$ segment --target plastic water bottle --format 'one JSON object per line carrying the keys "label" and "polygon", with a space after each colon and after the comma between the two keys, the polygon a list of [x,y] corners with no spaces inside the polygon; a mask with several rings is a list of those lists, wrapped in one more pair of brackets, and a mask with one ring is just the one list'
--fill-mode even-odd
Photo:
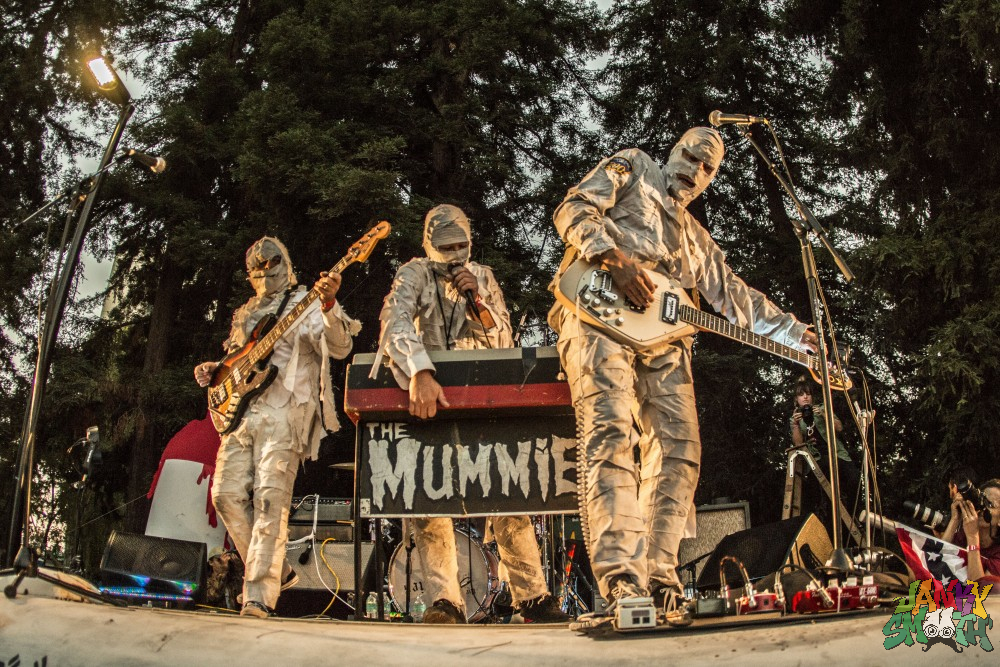
{"label": "plastic water bottle", "polygon": [[418,594],[412,605],[412,615],[414,622],[418,623],[422,622],[426,609],[426,604],[422,596],[422,592]]}
{"label": "plastic water bottle", "polygon": [[366,600],[365,609],[365,615],[367,619],[376,620],[378,615],[378,606],[377,597],[375,592],[371,592]]}
{"label": "plastic water bottle", "polygon": [[383,594],[383,616],[386,621],[390,620],[391,613],[392,609],[392,605],[390,597],[388,594]]}

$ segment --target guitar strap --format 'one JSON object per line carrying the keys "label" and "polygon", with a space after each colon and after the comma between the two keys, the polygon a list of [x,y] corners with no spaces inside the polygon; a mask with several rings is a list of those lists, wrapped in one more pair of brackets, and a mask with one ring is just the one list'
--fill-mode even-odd
{"label": "guitar strap", "polygon": [[275,314],[275,319],[279,320],[293,292],[293,288],[289,286],[289,288],[285,290],[285,294]]}

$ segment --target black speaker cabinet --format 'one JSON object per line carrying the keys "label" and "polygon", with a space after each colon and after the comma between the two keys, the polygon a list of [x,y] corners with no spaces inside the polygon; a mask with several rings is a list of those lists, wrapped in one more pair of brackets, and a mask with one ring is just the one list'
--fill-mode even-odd
{"label": "black speaker cabinet", "polygon": [[[829,558],[832,552],[832,544],[827,530],[814,515],[808,514],[738,532],[724,538],[706,562],[697,581],[697,588],[702,593],[720,589],[719,564],[724,557],[733,556],[743,563],[751,580],[755,582],[775,573],[784,565],[790,563],[810,569],[823,565]],[[743,581],[738,569],[731,563],[726,563],[725,578],[731,587],[742,586]],[[786,572],[791,573],[791,567]]]}
{"label": "black speaker cabinet", "polygon": [[207,549],[204,543],[118,532],[111,534],[100,565],[101,589],[109,595],[139,601],[156,600],[183,603],[189,603],[200,599],[204,587],[207,563]]}

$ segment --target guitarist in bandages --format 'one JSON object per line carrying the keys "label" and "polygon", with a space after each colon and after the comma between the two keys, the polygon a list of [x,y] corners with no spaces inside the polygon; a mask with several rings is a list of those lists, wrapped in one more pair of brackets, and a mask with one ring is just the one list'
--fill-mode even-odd
{"label": "guitarist in bandages", "polygon": [[[693,498],[699,476],[701,449],[691,369],[691,336],[643,350],[624,344],[577,317],[578,309],[557,303],[549,313],[549,325],[559,334],[558,351],[567,374],[581,433],[579,489],[591,564],[602,595],[613,605],[624,599],[652,595],[664,622],[675,625],[688,623],[676,568],[679,543],[693,517]],[[568,250],[552,287],[572,263],[581,257],[608,270],[615,285],[637,307],[653,307],[653,283],[646,272],[662,273],[688,289],[696,288],[715,309],[732,322],[800,350],[815,350],[816,334],[745,284],[725,263],[725,256],[703,226],[685,209],[715,178],[725,151],[721,136],[713,129],[698,127],[685,132],[662,167],[640,149],[627,149],[605,159],[569,191],[554,215],[554,223]],[[640,431],[641,465],[637,472],[630,437],[634,419]]]}
{"label": "guitarist in bandages", "polygon": [[[279,369],[273,382],[252,400],[236,428],[222,436],[213,483],[213,502],[246,566],[241,615],[267,617],[276,604],[280,591],[293,585],[298,577],[285,560],[288,516],[297,469],[304,459],[315,459],[324,433],[339,430],[330,383],[329,357],[343,359],[352,349],[352,337],[361,327],[345,313],[335,298],[341,282],[340,274],[324,272],[314,286],[321,296],[275,344],[270,363]],[[306,296],[307,291],[297,283],[286,247],[277,239],[265,236],[253,244],[245,254],[248,279],[257,294],[234,312],[230,336],[223,345],[229,353],[245,345],[256,324],[267,315],[282,316]],[[208,386],[219,364],[211,361],[195,366],[194,374],[199,386]]]}

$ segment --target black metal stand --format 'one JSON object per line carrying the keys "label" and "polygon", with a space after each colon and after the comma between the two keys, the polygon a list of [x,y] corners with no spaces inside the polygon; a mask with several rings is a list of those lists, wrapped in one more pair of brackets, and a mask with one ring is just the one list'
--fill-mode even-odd
{"label": "black metal stand", "polygon": [[404,534],[402,538],[405,542],[406,561],[405,570],[405,582],[406,588],[405,603],[405,607],[402,611],[405,622],[415,622],[411,612],[411,597],[412,575],[412,552],[415,547],[415,543],[412,537],[408,533],[406,523],[404,519]]}
{"label": "black metal stand", "polygon": [[[18,572],[16,584],[6,587],[5,594],[9,597],[16,595],[16,587],[24,576],[37,576],[45,580],[51,579],[37,571],[37,556],[30,546],[30,503],[37,429],[52,352],[59,330],[73,276],[77,267],[85,235],[88,230],[89,217],[106,172],[110,165],[128,120],[135,111],[135,106],[128,102],[121,107],[116,126],[108,143],[89,191],[79,192],[76,203],[83,206],[72,205],[68,212],[61,247],[66,248],[64,265],[58,268],[50,285],[45,318],[39,341],[30,400],[26,408],[17,463],[17,487],[13,501],[7,557]],[[72,236],[67,249],[66,242],[72,228]],[[12,557],[18,544],[17,555]],[[63,586],[62,582],[51,582]]]}
{"label": "black metal stand", "polygon": [[[830,254],[847,281],[853,281],[854,275],[829,240],[824,230],[810,210],[797,196],[790,182],[791,178],[787,166],[782,159],[788,179],[784,178],[773,161],[769,158],[754,139],[748,125],[742,133],[764,161],[773,175],[791,199],[801,219],[790,218],[800,245],[804,274],[807,282],[812,319],[818,341],[817,352],[820,359],[828,359],[820,295],[819,278],[814,256],[807,232],[813,232]],[[833,532],[833,552],[830,566],[843,571],[853,571],[853,564],[843,547],[841,539],[840,489],[832,399],[828,364],[820,363],[821,379],[828,452],[832,495],[831,501]],[[780,144],[768,122],[768,127],[775,139],[780,155]]]}

